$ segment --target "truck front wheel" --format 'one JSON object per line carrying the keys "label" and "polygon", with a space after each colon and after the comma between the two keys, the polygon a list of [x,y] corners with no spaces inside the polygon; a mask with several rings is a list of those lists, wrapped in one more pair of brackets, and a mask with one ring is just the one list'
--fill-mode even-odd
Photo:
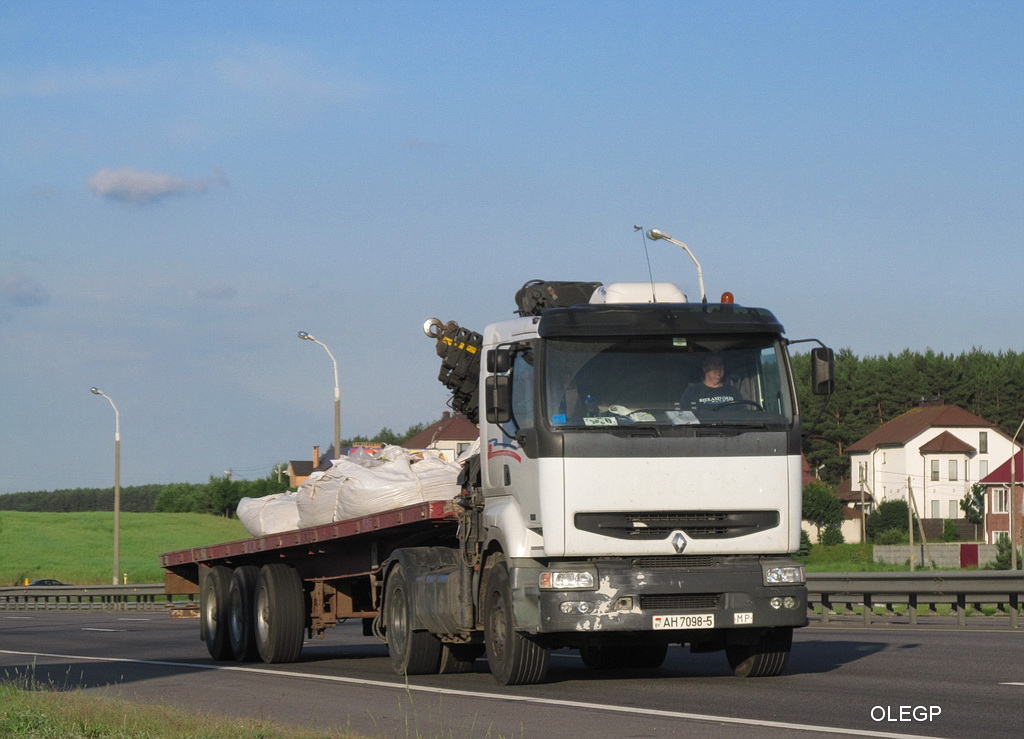
{"label": "truck front wheel", "polygon": [[258,658],[255,635],[254,593],[260,569],[254,566],[242,566],[235,569],[229,588],[229,638],[232,652],[236,661],[251,662]]}
{"label": "truck front wheel", "polygon": [[743,677],[772,677],[781,674],[787,665],[792,643],[793,627],[780,627],[766,630],[754,644],[726,644],[726,654],[728,661],[736,676]]}
{"label": "truck front wheel", "polygon": [[550,649],[539,644],[527,635],[515,629],[511,590],[508,570],[504,561],[500,560],[491,567],[486,580],[483,599],[486,652],[491,673],[498,682],[505,685],[533,684],[542,681],[546,675],[550,659]]}
{"label": "truck front wheel", "polygon": [[217,566],[210,569],[204,578],[200,595],[201,631],[209,653],[214,660],[223,661],[232,659],[233,655],[229,637],[229,589],[232,578],[232,569],[222,566]]}
{"label": "truck front wheel", "polygon": [[426,631],[412,629],[412,612],[411,595],[402,566],[398,563],[388,575],[385,594],[386,637],[389,654],[394,671],[399,675],[436,674],[439,670],[442,653],[442,644],[436,636]]}
{"label": "truck front wheel", "polygon": [[301,651],[305,626],[305,597],[301,579],[295,569],[285,564],[276,563],[262,566],[257,579],[255,597],[255,634],[258,653],[264,663],[283,663],[296,661]]}

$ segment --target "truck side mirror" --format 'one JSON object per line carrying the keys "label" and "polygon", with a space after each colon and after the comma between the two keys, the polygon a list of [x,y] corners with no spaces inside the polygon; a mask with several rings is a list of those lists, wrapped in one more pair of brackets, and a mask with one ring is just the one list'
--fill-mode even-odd
{"label": "truck side mirror", "polygon": [[[487,376],[485,383],[486,418],[488,422],[499,424],[505,423],[511,420],[512,416],[511,387],[511,379],[506,375]],[[499,349],[488,353],[488,363],[490,366],[491,356]]]}
{"label": "truck side mirror", "polygon": [[817,395],[829,395],[833,393],[835,388],[834,353],[832,349],[825,347],[811,349],[812,392]]}
{"label": "truck side mirror", "polygon": [[487,372],[494,374],[502,374],[507,372],[511,369],[513,353],[510,347],[501,347],[487,352]]}

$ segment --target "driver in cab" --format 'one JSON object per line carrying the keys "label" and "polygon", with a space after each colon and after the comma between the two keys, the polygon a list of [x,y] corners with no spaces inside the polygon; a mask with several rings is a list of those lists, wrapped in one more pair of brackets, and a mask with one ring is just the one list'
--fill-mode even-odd
{"label": "driver in cab", "polygon": [[742,396],[736,388],[725,381],[725,366],[723,358],[718,354],[710,353],[701,359],[701,369],[703,373],[703,381],[698,383],[691,383],[684,392],[680,401],[680,411],[711,410],[726,404],[742,400]]}

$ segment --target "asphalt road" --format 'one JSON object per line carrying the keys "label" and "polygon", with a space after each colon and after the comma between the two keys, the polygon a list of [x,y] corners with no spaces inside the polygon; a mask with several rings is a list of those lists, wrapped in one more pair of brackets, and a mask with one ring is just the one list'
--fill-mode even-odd
{"label": "asphalt road", "polygon": [[934,626],[911,630],[907,628],[808,627],[797,632],[787,674],[776,678],[742,679],[732,676],[723,654],[690,654],[687,649],[673,647],[663,668],[649,671],[596,671],[585,668],[575,652],[556,652],[546,684],[516,687],[498,686],[480,659],[475,673],[400,679],[392,672],[384,645],[362,635],[356,622],[330,629],[326,639],[306,642],[300,662],[284,665],[216,663],[209,659],[195,620],[172,620],[163,612],[0,612],[0,680],[27,675],[43,683],[154,704],[170,704],[208,715],[255,717],[330,731],[343,729],[369,736],[410,737],[498,737],[605,736],[628,737],[734,737],[741,734],[762,737],[858,735],[879,736],[1005,737],[1021,735],[1024,724],[1024,633],[997,626],[964,630]]}

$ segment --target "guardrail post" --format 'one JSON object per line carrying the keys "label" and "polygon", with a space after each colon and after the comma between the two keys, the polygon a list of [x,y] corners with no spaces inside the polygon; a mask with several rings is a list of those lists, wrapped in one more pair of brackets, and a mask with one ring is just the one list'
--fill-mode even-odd
{"label": "guardrail post", "polygon": [[863,597],[863,620],[864,626],[870,626],[873,613],[873,601],[872,594],[866,592]]}

